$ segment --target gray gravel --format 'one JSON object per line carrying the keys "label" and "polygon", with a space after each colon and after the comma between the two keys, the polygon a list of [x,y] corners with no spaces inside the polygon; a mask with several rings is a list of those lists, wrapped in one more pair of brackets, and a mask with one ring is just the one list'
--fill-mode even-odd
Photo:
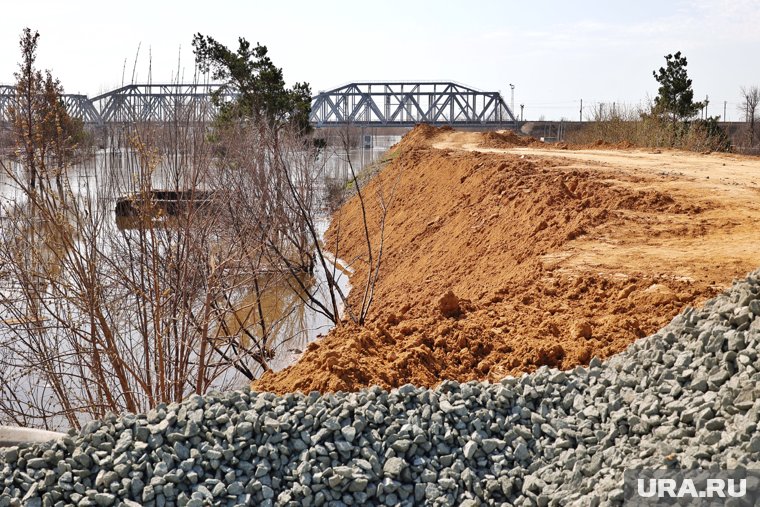
{"label": "gray gravel", "polygon": [[658,333],[638,341],[605,364],[594,358],[589,366],[565,372],[544,368],[520,378],[508,378],[497,384],[445,382],[432,391],[407,385],[389,393],[376,387],[353,393],[274,396],[268,393],[234,392],[193,397],[180,404],[161,406],[145,415],[114,416],[87,424],[82,431],[50,444],[0,450],[0,507],[15,505],[168,505],[412,505],[616,505],[622,503],[622,474],[625,468],[646,467],[697,468],[759,468],[760,365],[758,358],[760,335],[760,275],[757,271],[699,309],[687,309]]}

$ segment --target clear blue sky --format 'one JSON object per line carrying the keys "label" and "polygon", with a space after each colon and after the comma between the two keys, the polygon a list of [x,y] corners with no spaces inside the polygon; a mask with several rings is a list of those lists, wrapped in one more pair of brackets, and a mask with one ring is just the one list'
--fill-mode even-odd
{"label": "clear blue sky", "polygon": [[636,104],[656,95],[657,87],[651,71],[664,64],[663,55],[680,50],[687,56],[696,98],[710,97],[709,114],[723,114],[723,102],[728,100],[727,119],[739,119],[740,85],[760,84],[760,0],[560,1],[397,1],[365,2],[355,1],[152,1],[108,2],[89,0],[28,0],[24,2],[5,2],[0,11],[0,83],[12,83],[19,57],[18,38],[25,25],[40,31],[39,65],[51,69],[68,91],[92,95],[121,85],[123,73],[130,82],[137,52],[136,81],[147,81],[150,69],[153,82],[176,80],[177,71],[187,82],[193,75],[192,35],[199,31],[232,46],[239,36],[268,46],[274,63],[284,69],[287,82],[308,81],[314,92],[357,80],[454,80],[485,90],[501,90],[509,103],[509,83],[515,84],[515,105],[525,104],[525,118],[578,119],[580,98],[588,108],[599,102]]}

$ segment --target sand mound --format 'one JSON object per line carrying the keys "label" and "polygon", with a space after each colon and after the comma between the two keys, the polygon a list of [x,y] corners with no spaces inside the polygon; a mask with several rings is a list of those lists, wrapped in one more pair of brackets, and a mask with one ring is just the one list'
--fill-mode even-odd
{"label": "sand mound", "polygon": [[430,147],[435,139],[440,136],[453,131],[452,127],[448,126],[436,127],[425,124],[418,124],[410,131],[395,145],[391,149],[392,151],[399,150],[420,149]]}
{"label": "sand mound", "polygon": [[[563,267],[561,260],[571,258],[578,242],[597,241],[602,246],[656,236],[660,240],[707,234],[712,226],[699,218],[710,206],[658,191],[658,184],[643,177],[566,166],[560,159],[526,157],[519,155],[431,149],[430,140],[444,134],[438,129],[418,127],[399,144],[404,150],[365,188],[371,223],[377,223],[380,194],[387,200],[395,184],[394,203],[387,219],[384,259],[370,322],[363,328],[345,324],[309,347],[298,364],[276,374],[269,374],[254,384],[255,389],[276,391],[351,390],[374,384],[392,388],[409,382],[430,387],[442,380],[500,379],[505,375],[531,371],[542,365],[568,368],[619,352],[637,338],[658,330],[683,308],[716,293],[713,279],[686,279],[677,275],[677,268],[666,269],[633,259],[626,268],[612,263],[606,270]],[[340,258],[356,260],[352,286],[362,288],[366,280],[366,255],[360,209],[355,198],[335,214],[329,234],[331,244],[338,233],[343,245]],[[363,291],[355,288],[349,299],[357,307]],[[735,276],[736,266],[726,266],[725,284]],[[377,245],[377,229],[371,231]]]}
{"label": "sand mound", "polygon": [[522,136],[512,131],[501,131],[499,132],[487,132],[482,135],[483,140],[480,144],[480,147],[504,149],[514,147],[521,147],[535,145],[543,145],[545,144],[529,136]]}

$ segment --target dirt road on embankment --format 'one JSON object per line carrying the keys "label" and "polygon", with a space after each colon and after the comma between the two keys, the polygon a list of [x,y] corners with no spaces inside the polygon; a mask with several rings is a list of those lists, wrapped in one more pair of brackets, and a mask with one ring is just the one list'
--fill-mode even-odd
{"label": "dirt road on embankment", "polygon": [[[369,322],[363,329],[345,324],[309,346],[297,364],[255,382],[254,389],[280,392],[354,390],[374,384],[392,388],[408,382],[429,387],[443,380],[498,379],[548,365],[566,369],[617,353],[637,338],[655,332],[687,305],[697,305],[727,287],[732,280],[760,266],[760,159],[726,155],[600,147],[561,149],[508,134],[485,134],[419,127],[406,136],[388,156],[389,162],[364,191],[373,225],[380,210],[378,194],[392,201],[385,230],[384,259]],[[366,278],[366,249],[358,200],[351,200],[334,216],[327,243],[340,239],[338,256],[355,264],[350,303],[358,308]],[[451,290],[460,303],[448,301],[441,307],[441,297]],[[376,226],[370,231],[377,243]]]}

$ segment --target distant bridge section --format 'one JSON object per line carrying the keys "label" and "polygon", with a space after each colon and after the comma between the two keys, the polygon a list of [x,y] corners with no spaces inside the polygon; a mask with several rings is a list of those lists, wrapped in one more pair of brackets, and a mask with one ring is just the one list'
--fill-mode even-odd
{"label": "distant bridge section", "polygon": [[11,86],[4,85],[0,85],[0,123],[10,122],[9,109],[15,96],[15,88]]}
{"label": "distant bridge section", "polygon": [[[167,122],[186,119],[201,121],[210,121],[216,112],[217,108],[212,101],[213,94],[221,88],[222,84],[132,84],[103,94],[90,99],[86,95],[72,94],[62,94],[62,99],[70,115],[89,124],[102,125],[108,123],[143,122]],[[10,121],[9,109],[15,100],[16,90],[14,86],[0,85],[0,123]],[[233,98],[233,94],[225,94],[221,96],[225,100]]]}
{"label": "distant bridge section", "polygon": [[425,123],[439,126],[444,125],[474,127],[492,126],[506,128],[515,128],[517,124],[515,117],[498,92],[484,92],[453,82],[356,82],[320,94],[313,98],[310,119],[311,123],[317,127],[349,125],[381,127],[412,126],[418,123]]}
{"label": "distant bridge section", "polygon": [[[356,82],[313,96],[310,121],[316,128],[348,125],[382,127],[404,127],[422,123],[441,126],[516,128],[517,124],[515,117],[498,92],[485,92],[453,82]],[[131,84],[89,99],[86,95],[63,94],[63,101],[72,116],[82,119],[85,123],[98,125],[129,122],[168,122],[186,119],[210,121],[218,110],[211,99],[220,93],[221,84]],[[9,121],[9,108],[15,99],[15,87],[0,85],[0,123]],[[224,92],[222,100],[234,100],[234,93]]]}
{"label": "distant bridge section", "polygon": [[[222,84],[132,84],[95,97],[91,101],[99,113],[101,123],[146,122],[167,122],[185,119],[191,119],[199,121],[211,121],[217,109],[211,100],[214,93],[221,88]],[[233,98],[233,94],[224,94],[223,98]]]}
{"label": "distant bridge section", "polygon": [[[86,95],[76,94],[63,94],[62,97],[63,102],[69,114],[73,117],[80,118],[86,123],[101,123],[101,119],[100,114]],[[16,94],[16,90],[14,86],[0,85],[0,123],[10,122],[10,108],[14,103]]]}

